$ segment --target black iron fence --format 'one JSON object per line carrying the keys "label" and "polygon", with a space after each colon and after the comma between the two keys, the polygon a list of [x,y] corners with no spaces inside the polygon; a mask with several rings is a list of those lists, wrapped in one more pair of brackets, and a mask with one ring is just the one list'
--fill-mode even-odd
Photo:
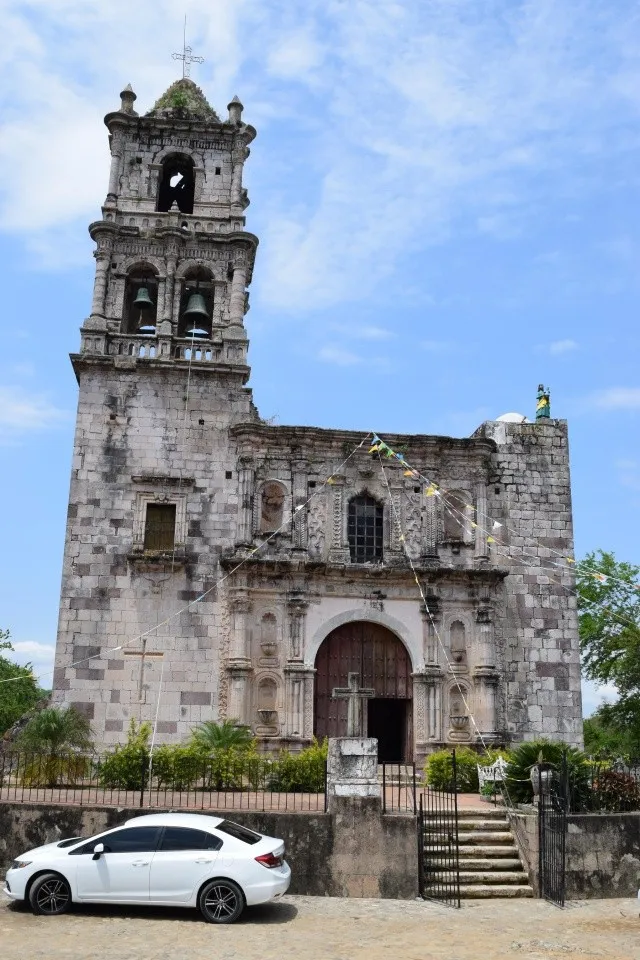
{"label": "black iron fence", "polygon": [[539,872],[540,896],[563,908],[565,902],[567,817],[569,790],[569,774],[565,754],[559,769],[552,769],[549,765],[541,764],[536,767],[539,786],[538,819],[539,845]]}
{"label": "black iron fence", "polygon": [[441,789],[427,788],[420,794],[418,813],[418,845],[419,891],[422,898],[435,900],[459,908],[460,904],[460,876],[458,839],[458,790],[456,756],[452,750],[452,779]]}
{"label": "black iron fence", "polygon": [[46,802],[63,804],[201,810],[313,811],[322,813],[326,808],[326,762],[312,764],[303,771],[277,758],[255,757],[247,758],[222,750],[208,757],[183,757],[170,763],[160,755],[151,759],[148,752],[97,754],[35,754],[16,752],[0,754],[0,800],[16,802]]}
{"label": "black iron fence", "polygon": [[382,801],[383,813],[400,813],[417,815],[416,787],[416,763],[393,763],[385,762],[381,764],[382,794]]}

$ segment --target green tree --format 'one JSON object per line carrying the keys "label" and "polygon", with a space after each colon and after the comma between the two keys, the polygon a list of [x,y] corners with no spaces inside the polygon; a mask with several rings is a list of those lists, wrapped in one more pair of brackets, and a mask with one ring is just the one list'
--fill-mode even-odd
{"label": "green tree", "polygon": [[[21,717],[30,710],[46,693],[40,690],[32,674],[32,669],[30,663],[23,667],[12,662],[6,657],[0,654],[0,737]],[[11,651],[14,649],[9,640],[9,630],[0,630],[0,650]]]}
{"label": "green tree", "polygon": [[[618,702],[600,709],[600,731],[604,723],[610,735],[614,729],[629,735],[628,750],[636,756],[640,755],[640,588],[640,567],[616,560],[614,554],[600,550],[589,554],[578,566],[577,575],[579,626],[584,671],[587,677],[597,682],[615,684],[619,694]],[[590,735],[595,731],[588,729]]]}
{"label": "green tree", "polygon": [[74,707],[63,708],[51,707],[43,710],[31,719],[18,738],[17,743],[20,748],[26,751],[54,756],[77,750],[90,750],[93,746],[90,721]]}
{"label": "green tree", "polygon": [[232,748],[239,749],[250,749],[254,744],[253,738],[250,728],[230,719],[225,719],[220,723],[209,721],[203,722],[191,731],[191,742],[196,746],[207,752]]}

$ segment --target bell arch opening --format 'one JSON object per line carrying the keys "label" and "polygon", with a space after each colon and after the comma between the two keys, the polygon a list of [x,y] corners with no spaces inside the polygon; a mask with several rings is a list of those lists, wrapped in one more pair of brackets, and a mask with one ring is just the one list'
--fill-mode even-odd
{"label": "bell arch opening", "polygon": [[328,634],[319,647],[315,660],[314,717],[314,733],[317,738],[349,736],[348,723],[349,706],[347,697],[333,698],[333,690],[344,690],[349,687],[349,674],[356,674],[358,688],[366,693],[360,699],[359,715],[361,726],[360,734],[378,739],[378,758],[380,762],[400,762],[413,760],[413,685],[411,660],[405,645],[391,630],[377,623],[366,621],[353,621],[338,627]]}
{"label": "bell arch opening", "polygon": [[195,167],[193,159],[187,155],[177,154],[171,154],[163,160],[158,189],[157,208],[158,212],[170,212],[175,206],[182,214],[193,214],[195,187]]}

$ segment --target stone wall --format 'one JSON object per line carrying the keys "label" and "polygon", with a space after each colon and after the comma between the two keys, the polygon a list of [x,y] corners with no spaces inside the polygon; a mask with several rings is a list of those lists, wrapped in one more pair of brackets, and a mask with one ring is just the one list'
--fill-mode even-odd
{"label": "stone wall", "polygon": [[[217,814],[284,841],[292,874],[291,894],[319,896],[375,897],[407,899],[417,896],[417,842],[415,818],[407,816],[380,816],[379,801],[347,798],[333,814],[293,813],[269,813],[238,811],[222,811]],[[32,847],[75,835],[89,836],[119,825],[146,812],[138,809],[122,810],[101,808],[1,803],[0,808],[0,874],[12,860]]]}
{"label": "stone wall", "polygon": [[[568,817],[568,829],[566,845],[566,899],[635,897],[640,887],[640,812],[619,814],[573,814]],[[521,852],[528,868],[530,882],[535,891],[539,893],[539,872],[538,819],[535,814],[516,813],[514,817],[514,832]]]}

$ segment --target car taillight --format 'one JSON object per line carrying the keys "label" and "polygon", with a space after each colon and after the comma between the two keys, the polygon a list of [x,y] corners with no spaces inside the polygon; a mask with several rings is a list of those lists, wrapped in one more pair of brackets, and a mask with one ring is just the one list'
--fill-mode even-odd
{"label": "car taillight", "polygon": [[284,858],[284,854],[276,856],[272,853],[268,853],[260,856],[255,857],[255,860],[262,865],[268,868],[276,868],[282,866]]}

